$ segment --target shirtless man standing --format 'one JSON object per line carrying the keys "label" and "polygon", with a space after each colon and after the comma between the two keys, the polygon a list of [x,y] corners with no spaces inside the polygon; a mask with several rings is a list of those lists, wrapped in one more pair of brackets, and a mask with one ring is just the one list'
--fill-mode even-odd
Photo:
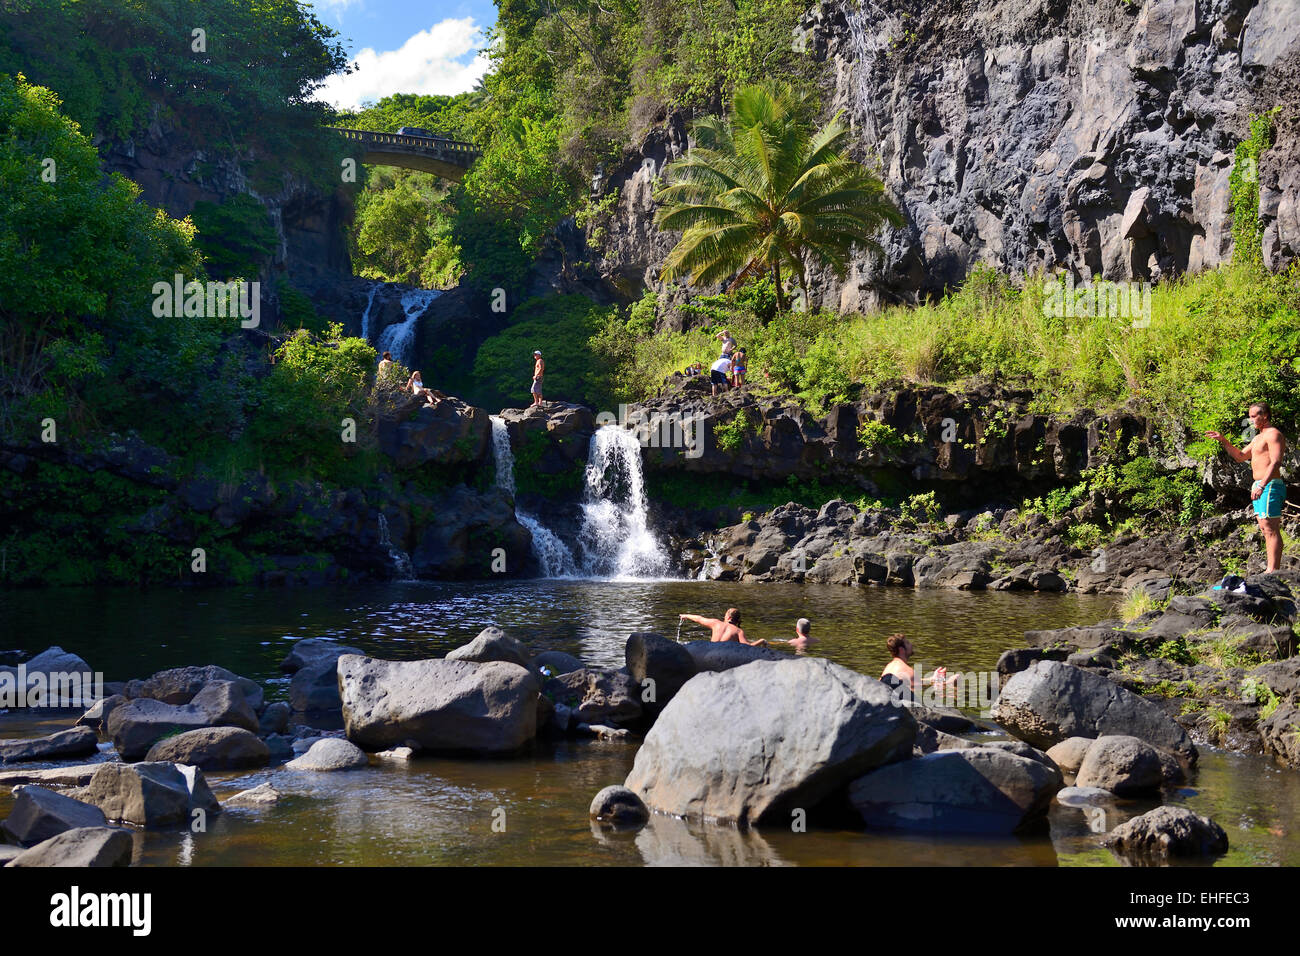
{"label": "shirtless man standing", "polygon": [[533,380],[532,385],[530,390],[532,395],[532,405],[539,406],[543,404],[542,391],[543,386],[542,383],[545,369],[545,365],[540,350],[535,350],[533,354],[535,360]]}
{"label": "shirtless man standing", "polygon": [[735,608],[729,608],[726,612],[723,620],[714,619],[690,614],[682,614],[678,616],[682,620],[688,620],[711,630],[711,642],[720,642],[737,641],[743,644],[754,646],[766,645],[766,640],[760,639],[752,642],[747,640],[742,629],[738,626],[740,622],[740,611]]}
{"label": "shirtless man standing", "polygon": [[1281,515],[1286,492],[1284,483],[1279,476],[1281,461],[1286,449],[1286,440],[1279,430],[1270,424],[1270,410],[1268,404],[1260,402],[1250,405],[1249,418],[1258,433],[1244,449],[1238,449],[1220,433],[1212,431],[1206,433],[1207,437],[1217,440],[1233,460],[1240,462],[1251,460],[1253,482],[1251,495],[1258,524],[1265,540],[1267,563],[1266,573],[1274,573],[1280,569],[1282,550],[1282,540],[1279,532]]}

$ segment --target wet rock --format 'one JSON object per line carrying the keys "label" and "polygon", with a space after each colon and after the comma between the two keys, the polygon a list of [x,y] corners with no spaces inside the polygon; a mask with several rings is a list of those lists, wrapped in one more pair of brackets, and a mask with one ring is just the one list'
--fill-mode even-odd
{"label": "wet rock", "polygon": [[292,759],[295,754],[292,740],[286,736],[273,734],[263,738],[268,750],[268,762],[274,764],[283,762]]}
{"label": "wet rock", "polygon": [[95,868],[129,866],[133,855],[133,840],[130,834],[121,829],[91,826],[67,830],[40,843],[14,857],[8,865],[14,867],[62,867]]}
{"label": "wet rock", "polygon": [[190,703],[212,682],[233,682],[247,699],[251,709],[255,711],[261,708],[263,701],[263,691],[257,683],[247,678],[241,677],[226,669],[213,665],[184,667],[166,670],[155,674],[143,681],[133,681],[128,684],[129,698],[147,698],[181,706]]}
{"label": "wet rock", "polygon": [[267,705],[259,718],[259,727],[258,734],[263,737],[272,735],[283,734],[288,728],[291,716],[291,709],[289,705],[281,700]]}
{"label": "wet rock", "polygon": [[81,793],[82,799],[101,809],[108,820],[148,827],[166,827],[190,824],[195,809],[207,814],[219,812],[220,806],[208,786],[201,770],[192,767],[184,768],[168,762],[130,764],[108,763],[101,766]]}
{"label": "wet rock", "polygon": [[341,710],[342,703],[338,686],[337,660],[318,660],[299,669],[293,676],[289,687],[290,698],[289,705],[294,713],[321,713]]}
{"label": "wet rock", "polygon": [[564,652],[551,650],[543,652],[535,656],[532,661],[532,665],[535,670],[539,670],[544,667],[550,671],[550,676],[558,676],[580,669],[586,665],[578,658]]}
{"label": "wet rock", "polygon": [[[492,576],[492,548],[501,547],[506,551],[507,567],[521,569],[529,567],[531,560],[531,535],[516,519],[512,499],[500,488],[481,493],[460,485],[430,501],[428,506],[438,519],[417,531],[410,555],[415,574],[422,578],[482,578]],[[491,549],[482,545],[486,541],[494,542]]]}
{"label": "wet rock", "polygon": [[1055,796],[1056,801],[1064,806],[1076,807],[1109,806],[1115,803],[1115,794],[1110,790],[1094,787],[1084,787],[1074,786],[1061,789]]}
{"label": "wet rock", "polygon": [[240,808],[251,809],[272,806],[278,803],[281,798],[281,794],[269,781],[252,788],[240,792],[224,799],[223,808]]}
{"label": "wet rock", "polygon": [[1267,718],[1259,722],[1258,730],[1264,751],[1292,768],[1300,767],[1300,733],[1296,732],[1300,725],[1300,709],[1288,703],[1281,705]]}
{"label": "wet rock", "polygon": [[626,666],[631,677],[641,688],[643,699],[652,687],[651,699],[645,701],[646,708],[656,713],[662,710],[681,688],[697,671],[696,660],[685,646],[655,633],[639,632],[631,635],[625,647]]}
{"label": "wet rock", "polygon": [[503,661],[479,663],[443,659],[395,662],[346,655],[338,661],[344,720],[348,740],[375,751],[412,743],[423,751],[446,752],[500,753],[517,750],[535,737],[539,680],[533,672]]}
{"label": "wet rock", "polygon": [[401,763],[409,762],[417,755],[412,747],[396,747],[389,750],[379,752],[374,755],[377,759]]}
{"label": "wet rock", "polygon": [[583,723],[610,723],[618,725],[633,723],[640,719],[642,710],[638,688],[629,675],[619,672],[585,668],[547,680],[542,686],[542,693],[558,704],[562,704],[570,709],[573,719]]}
{"label": "wet rock", "polygon": [[1014,735],[1040,748],[1048,748],[1072,736],[1132,735],[1155,747],[1169,751],[1190,763],[1196,760],[1196,749],[1184,730],[1150,702],[1100,676],[1070,665],[1049,661],[1040,661],[1011,677],[1002,688],[993,709],[993,718]]}
{"label": "wet rock", "polygon": [[613,785],[604,788],[595,795],[589,809],[589,816],[594,819],[608,822],[620,826],[633,826],[644,824],[649,818],[649,810],[637,794],[625,787],[617,785]]}
{"label": "wet rock", "polygon": [[166,736],[207,727],[234,726],[257,732],[259,724],[247,698],[238,685],[229,681],[218,680],[207,683],[189,704],[173,705],[150,698],[134,699],[112,711],[106,722],[106,731],[124,760],[132,761],[142,759],[157,741]]}
{"label": "wet rock", "polygon": [[945,707],[929,707],[918,704],[907,704],[909,711],[919,724],[927,725],[947,734],[957,734],[966,733],[976,729],[975,723],[958,709]]}
{"label": "wet rock", "polygon": [[871,768],[910,753],[917,723],[879,682],[819,658],[786,659],[780,662],[758,661],[720,673],[699,674],[687,683],[664,710],[644,740],[626,784],[652,808],[665,813],[734,823],[788,822],[791,810],[802,807],[811,813],[819,802]]}
{"label": "wet rock", "polygon": [[869,828],[877,828],[948,832],[1011,833],[1039,819],[1047,812],[1053,795],[1061,788],[1062,778],[1056,767],[997,748],[976,747],[941,751],[879,768],[854,781],[848,790],[850,800]]}
{"label": "wet rock", "polygon": [[534,667],[532,656],[523,644],[497,627],[488,627],[481,631],[470,643],[454,649],[446,654],[446,659],[484,663],[491,661],[504,661],[529,669]]}
{"label": "wet rock", "polygon": [[307,665],[328,661],[332,662],[344,654],[364,655],[364,651],[326,638],[309,638],[297,641],[280,666],[283,671],[293,674]]}
{"label": "wet rock", "polygon": [[286,764],[287,769],[325,772],[363,769],[369,766],[369,761],[365,752],[349,741],[338,738],[325,738],[315,742],[303,755]]}
{"label": "wet rock", "polygon": [[1173,857],[1210,857],[1226,853],[1229,845],[1226,833],[1217,823],[1186,808],[1166,805],[1157,808],[1132,819],[1116,828],[1102,843],[1128,862],[1140,865],[1161,865]]}
{"label": "wet rock", "polygon": [[745,665],[755,661],[769,661],[776,662],[789,660],[791,655],[768,647],[745,645],[732,641],[725,642],[691,641],[681,645],[692,657],[698,673],[709,672],[720,672]]}
{"label": "wet rock", "polygon": [[1087,751],[1077,774],[1076,785],[1082,787],[1095,787],[1113,792],[1120,796],[1133,796],[1158,792],[1164,778],[1163,768],[1157,751],[1136,737],[1120,735],[1106,735],[1098,738]]}
{"label": "wet rock", "polygon": [[98,737],[94,730],[87,727],[75,727],[38,738],[0,740],[0,763],[10,764],[24,761],[65,759],[92,755],[97,752]]}
{"label": "wet rock", "polygon": [[234,727],[218,727],[193,730],[158,742],[148,751],[146,762],[166,762],[192,765],[206,771],[243,769],[264,766],[269,762],[270,754],[267,744],[246,729]]}
{"label": "wet rock", "polygon": [[1063,771],[1072,774],[1077,774],[1089,749],[1094,742],[1093,738],[1074,736],[1066,739],[1054,745],[1047,750],[1047,755],[1056,762]]}
{"label": "wet rock", "polygon": [[105,814],[96,806],[40,786],[28,785],[15,789],[15,800],[10,814],[0,825],[0,829],[8,840],[25,847],[31,847],[65,831],[86,827],[103,827],[107,825]]}

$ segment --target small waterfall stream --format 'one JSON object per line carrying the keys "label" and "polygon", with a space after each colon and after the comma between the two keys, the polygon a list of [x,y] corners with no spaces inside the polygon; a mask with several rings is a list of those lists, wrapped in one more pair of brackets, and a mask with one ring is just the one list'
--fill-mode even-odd
{"label": "small waterfall stream", "polygon": [[[402,293],[400,300],[404,316],[402,321],[387,326],[379,332],[373,343],[377,352],[390,351],[396,361],[409,367],[412,363],[416,334],[420,317],[434,300],[442,294],[440,290],[408,289]],[[369,342],[372,338],[372,314],[377,293],[386,283],[376,282],[371,286],[361,324],[363,337]]]}
{"label": "small waterfall stream", "polygon": [[612,425],[597,428],[590,443],[583,506],[583,524],[579,536],[584,571],[593,576],[624,578],[664,577],[669,570],[669,558],[663,546],[650,529],[640,444],[634,432]]}
{"label": "small waterfall stream", "polygon": [[397,580],[402,581],[412,581],[417,580],[411,560],[408,554],[391,542],[389,526],[385,515],[380,511],[378,517],[378,523],[380,534],[380,544],[386,548],[393,565]]}
{"label": "small waterfall stream", "polygon": [[[556,534],[544,525],[535,517],[516,506],[516,518],[532,534],[532,550],[544,578],[578,576],[577,566],[572,552]],[[499,416],[491,416],[493,446],[496,469],[496,486],[515,497],[514,460],[506,424]]]}

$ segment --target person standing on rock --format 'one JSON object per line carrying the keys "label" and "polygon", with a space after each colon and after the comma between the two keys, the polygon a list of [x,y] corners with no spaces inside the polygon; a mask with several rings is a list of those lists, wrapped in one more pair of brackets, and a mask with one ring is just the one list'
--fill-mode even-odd
{"label": "person standing on rock", "polygon": [[734,349],[736,344],[729,331],[725,329],[714,338],[722,342],[722,349],[721,353],[722,357],[730,357]]}
{"label": "person standing on rock", "polygon": [[691,614],[680,614],[678,619],[691,621],[710,630],[712,642],[728,642],[733,641],[752,646],[766,645],[766,641],[762,639],[752,642],[746,639],[743,629],[739,628],[740,618],[740,611],[736,608],[729,608],[724,615],[724,619],[720,620]]}
{"label": "person standing on rock", "polygon": [[533,354],[535,361],[533,379],[531,389],[531,393],[533,398],[532,405],[539,406],[543,405],[542,388],[542,384],[545,366],[540,350],[535,350]]}
{"label": "person standing on rock", "polygon": [[1219,432],[1209,431],[1206,436],[1217,440],[1232,459],[1238,462],[1251,461],[1253,482],[1251,496],[1258,525],[1264,537],[1267,563],[1266,573],[1274,573],[1280,569],[1282,550],[1280,527],[1282,510],[1286,495],[1285,484],[1280,477],[1281,461],[1286,452],[1286,441],[1280,430],[1270,424],[1271,411],[1267,403],[1258,402],[1249,406],[1248,417],[1257,433],[1244,449],[1238,449]]}

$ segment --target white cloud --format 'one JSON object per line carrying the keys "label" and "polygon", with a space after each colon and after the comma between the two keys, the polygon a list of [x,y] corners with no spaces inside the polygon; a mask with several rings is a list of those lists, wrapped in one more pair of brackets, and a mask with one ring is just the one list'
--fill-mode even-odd
{"label": "white cloud", "polygon": [[315,9],[317,13],[324,14],[340,15],[347,9],[352,6],[360,4],[362,0],[310,0],[310,5]]}
{"label": "white cloud", "polygon": [[[378,52],[371,48],[362,49],[354,58],[357,69],[351,74],[337,74],[328,78],[316,93],[316,98],[342,108],[356,108],[366,101],[375,101],[395,93],[450,95],[471,90],[489,66],[481,29],[476,26],[472,17],[460,19],[447,19],[413,35],[398,50]],[[476,49],[481,51],[468,63],[456,62]]]}

